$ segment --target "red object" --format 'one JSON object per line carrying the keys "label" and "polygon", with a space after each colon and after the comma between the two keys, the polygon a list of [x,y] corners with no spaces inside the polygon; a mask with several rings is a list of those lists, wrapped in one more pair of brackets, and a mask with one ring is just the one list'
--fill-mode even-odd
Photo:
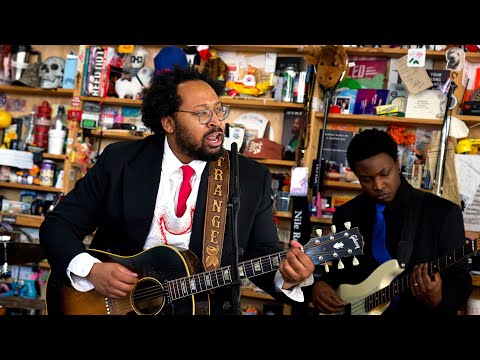
{"label": "red object", "polygon": [[52,110],[47,101],[43,101],[41,105],[37,108],[37,115],[35,125],[34,139],[34,143],[38,146],[42,147],[46,150],[48,147],[48,132],[50,128],[51,122],[51,112]]}
{"label": "red object", "polygon": [[176,215],[179,217],[183,216],[186,210],[186,202],[191,191],[191,187],[190,180],[195,171],[189,165],[185,165],[181,167],[183,174],[183,181],[180,188],[178,199]]}
{"label": "red object", "polygon": [[329,112],[330,113],[340,113],[341,111],[340,107],[336,105],[334,105],[330,107]]}
{"label": "red object", "polygon": [[82,121],[81,120],[82,115],[83,111],[81,110],[68,110],[67,115],[67,120],[74,120],[78,122]]}

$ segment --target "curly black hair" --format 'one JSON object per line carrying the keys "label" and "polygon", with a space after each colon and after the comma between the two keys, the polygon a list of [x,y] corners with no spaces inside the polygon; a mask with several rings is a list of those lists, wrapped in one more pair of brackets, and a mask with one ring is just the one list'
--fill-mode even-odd
{"label": "curly black hair", "polygon": [[213,79],[208,71],[199,71],[193,65],[186,68],[175,67],[173,71],[164,72],[154,76],[150,87],[145,92],[141,110],[143,123],[154,132],[158,134],[165,132],[161,123],[161,119],[166,116],[171,116],[178,110],[181,104],[181,99],[178,95],[177,90],[178,85],[191,80],[202,80],[211,86],[218,96],[223,95],[225,87],[223,82]]}
{"label": "curly black hair", "polygon": [[398,156],[398,149],[397,145],[391,136],[386,131],[382,131],[375,128],[371,129],[366,129],[362,131],[353,138],[350,143],[347,150],[347,158],[349,165],[354,172],[357,161],[358,162],[376,155],[380,153],[385,153],[392,157],[395,162]]}

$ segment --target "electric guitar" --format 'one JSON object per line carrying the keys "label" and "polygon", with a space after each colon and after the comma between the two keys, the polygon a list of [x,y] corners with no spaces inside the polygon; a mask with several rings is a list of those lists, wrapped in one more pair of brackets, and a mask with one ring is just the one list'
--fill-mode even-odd
{"label": "electric guitar", "polygon": [[[201,272],[201,263],[192,251],[186,250],[179,250],[171,246],[161,245],[149,249],[133,256],[119,256],[99,250],[87,250],[90,254],[103,262],[116,262],[139,274],[139,281],[128,296],[118,299],[106,298],[95,290],[84,292],[77,291],[69,284],[60,284],[51,272],[47,281],[46,302],[48,314],[83,315],[125,315],[129,314],[148,315],[209,315],[209,290],[232,284],[231,266],[226,266],[207,272]],[[307,254],[315,265],[322,264],[330,260],[363,254],[363,238],[356,227],[351,229],[321,237],[313,238],[303,247],[303,251]],[[242,262],[238,266],[240,279],[249,278],[270,272],[278,269],[281,261],[286,258],[287,250]]]}
{"label": "electric guitar", "polygon": [[[410,274],[402,277],[392,283],[393,279],[403,272],[404,268],[401,268],[396,260],[392,259],[384,263],[377,268],[362,282],[356,285],[346,284],[341,284],[337,290],[337,293],[343,300],[349,304],[344,311],[352,315],[381,315],[388,307],[392,298],[397,295],[406,292],[410,287]],[[477,238],[458,248],[452,252],[437,260],[429,263],[429,273],[432,277],[435,273],[439,272],[479,250],[480,246]]]}

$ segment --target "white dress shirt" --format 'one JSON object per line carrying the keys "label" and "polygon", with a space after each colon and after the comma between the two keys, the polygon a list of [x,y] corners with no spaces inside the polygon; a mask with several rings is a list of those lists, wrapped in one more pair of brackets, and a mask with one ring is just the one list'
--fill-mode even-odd
{"label": "white dress shirt", "polygon": [[[195,172],[191,179],[192,190],[187,200],[187,209],[182,217],[178,218],[175,212],[180,187],[183,179],[181,167],[183,165],[170,148],[166,139],[164,145],[164,153],[162,161],[162,170],[151,227],[144,245],[144,250],[154,246],[165,244],[188,250],[192,228],[193,218],[201,176],[206,166],[206,161],[194,160],[188,164]],[[86,278],[94,264],[101,261],[85,252],[74,257],[67,268],[67,274],[74,288],[79,291],[90,291],[94,286]],[[281,291],[294,300],[300,302],[304,302],[304,297],[300,287],[313,284],[313,275],[302,283],[289,290],[282,289],[284,281],[278,269],[275,278],[275,284],[277,291]]]}

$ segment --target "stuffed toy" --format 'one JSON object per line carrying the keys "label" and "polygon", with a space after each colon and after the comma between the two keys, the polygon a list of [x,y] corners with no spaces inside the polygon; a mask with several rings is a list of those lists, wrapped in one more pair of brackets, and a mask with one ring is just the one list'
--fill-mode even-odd
{"label": "stuffed toy", "polygon": [[227,76],[228,72],[228,68],[224,61],[221,58],[217,57],[213,58],[214,57],[211,58],[205,62],[205,69],[208,70],[214,80],[221,80],[226,81]]}
{"label": "stuffed toy", "polygon": [[131,79],[121,78],[117,79],[115,83],[115,91],[119,98],[123,98],[140,99],[143,97],[143,89],[150,87],[150,82],[152,78],[154,70],[147,65],[139,70],[135,76]]}
{"label": "stuffed toy", "polygon": [[323,46],[307,46],[304,50],[304,58],[309,63],[317,66],[316,73],[317,82],[323,90],[333,90],[344,77],[348,76],[348,72],[349,70],[347,53],[342,45],[334,46],[336,45],[327,45]]}
{"label": "stuffed toy", "polygon": [[[335,90],[341,81],[348,76],[349,69],[348,62],[348,56],[343,46],[326,45],[324,46],[307,46],[304,50],[304,57],[307,62],[316,67],[316,81],[325,95],[325,107],[323,123],[323,129],[327,129],[327,119],[330,107],[330,103]],[[325,134],[323,130],[319,139],[318,154],[317,153],[318,167],[320,176],[316,184],[312,194],[312,213],[319,218],[322,214],[321,192],[324,186],[323,184],[326,171],[326,162],[323,156],[323,149]]]}

